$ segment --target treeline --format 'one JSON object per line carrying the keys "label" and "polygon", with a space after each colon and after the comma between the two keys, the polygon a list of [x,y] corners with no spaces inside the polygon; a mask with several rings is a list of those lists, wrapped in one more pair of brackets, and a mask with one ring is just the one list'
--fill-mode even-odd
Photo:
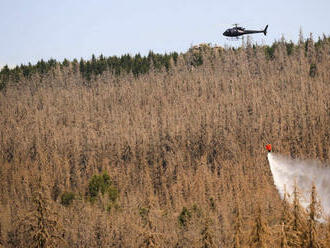
{"label": "treeline", "polygon": [[[100,75],[104,72],[108,71],[115,75],[119,76],[124,74],[131,73],[136,77],[142,74],[146,74],[152,69],[159,71],[163,69],[167,71],[173,66],[177,65],[177,62],[179,55],[176,51],[169,54],[160,54],[150,51],[147,56],[141,56],[139,53],[133,56],[129,54],[126,54],[119,57],[115,56],[106,57],[101,54],[98,58],[94,54],[90,60],[85,60],[81,57],[80,61],[74,59],[71,61],[65,59],[61,62],[54,59],[49,59],[48,61],[40,60],[34,65],[30,64],[17,66],[11,69],[6,65],[0,70],[0,90],[4,88],[9,81],[15,81],[17,82],[23,78],[30,79],[32,75],[37,74],[43,75],[58,67],[62,69],[71,65],[74,69],[75,72],[80,72],[83,78],[90,81],[93,76]],[[292,41],[288,42],[284,40],[280,41],[275,41],[272,45],[263,47],[267,59],[271,60],[274,59],[276,50],[280,45],[284,45],[289,56],[299,47],[303,46],[305,50],[305,55],[307,55],[308,47],[312,44],[315,48],[317,52],[324,44],[330,42],[330,37],[325,36],[321,39],[320,37],[315,44],[312,37],[305,40],[300,40],[298,44],[294,44]],[[193,57],[189,64],[195,66],[199,66],[203,64],[202,52],[212,47],[208,44],[204,44],[204,45],[192,47],[188,52],[193,52]],[[312,74],[314,69],[315,65],[311,66]],[[254,51],[258,46],[252,45]]]}
{"label": "treeline", "polygon": [[4,88],[8,81],[18,81],[23,78],[28,79],[33,75],[37,73],[41,75],[45,74],[57,67],[62,69],[71,65],[74,69],[78,68],[75,72],[79,71],[86,80],[91,80],[91,76],[100,75],[105,71],[109,71],[115,75],[121,75],[124,73],[133,73],[134,76],[147,73],[151,69],[158,71],[163,69],[168,70],[171,66],[171,64],[176,65],[179,54],[175,52],[168,54],[160,54],[150,51],[147,56],[141,56],[139,53],[134,56],[126,54],[119,57],[115,56],[106,57],[101,54],[98,58],[94,54],[90,60],[84,60],[82,57],[79,62],[76,58],[72,61],[65,59],[61,62],[54,59],[49,59],[48,61],[40,60],[34,66],[30,63],[27,65],[21,65],[11,69],[6,64],[0,72],[0,88]]}
{"label": "treeline", "polygon": [[[310,37],[304,41],[305,40],[301,40],[296,44],[292,42],[293,41],[288,42],[284,40],[280,41],[276,41],[270,46],[265,46],[265,53],[268,59],[274,59],[274,54],[279,45],[283,44],[285,46],[287,54],[289,56],[293,54],[295,49],[299,48],[300,46],[304,47],[305,54],[307,57],[307,52],[309,48],[310,45],[313,45],[317,52],[324,44],[330,42],[330,37],[325,36],[321,39],[320,37],[317,42],[314,42],[311,34]],[[254,44],[253,46],[254,50],[256,47]]]}

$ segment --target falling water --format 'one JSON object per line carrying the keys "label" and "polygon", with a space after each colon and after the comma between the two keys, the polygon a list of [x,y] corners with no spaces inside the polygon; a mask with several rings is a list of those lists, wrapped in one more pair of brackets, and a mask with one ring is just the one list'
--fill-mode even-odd
{"label": "falling water", "polygon": [[306,208],[310,202],[310,195],[313,183],[315,184],[317,193],[325,214],[330,216],[330,168],[323,165],[318,161],[294,159],[274,153],[268,153],[268,158],[275,185],[277,188],[281,197],[283,198],[285,192],[292,195],[295,183],[300,193],[300,201],[302,206]]}

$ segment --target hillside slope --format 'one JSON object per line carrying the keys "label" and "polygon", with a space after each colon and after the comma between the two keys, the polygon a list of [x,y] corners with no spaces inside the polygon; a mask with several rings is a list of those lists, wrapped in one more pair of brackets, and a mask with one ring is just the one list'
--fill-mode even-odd
{"label": "hillside slope", "polygon": [[[298,226],[291,228],[291,219],[298,220],[297,201],[293,206],[281,200],[275,188],[263,144],[272,143],[276,151],[295,157],[318,159],[326,163],[330,160],[330,40],[326,37],[316,43],[310,39],[300,45],[278,42],[271,47],[247,45],[238,49],[227,49],[202,45],[177,56],[170,56],[157,67],[152,59],[136,64],[135,73],[131,67],[121,73],[106,63],[101,71],[94,68],[86,75],[86,61],[81,64],[74,62],[57,63],[41,72],[36,66],[34,71],[24,74],[22,69],[2,70],[2,89],[0,93],[0,213],[0,243],[5,247],[27,247],[36,241],[45,245],[53,243],[61,247],[237,247],[245,246],[262,247],[263,243],[271,247],[279,247],[286,241],[292,247],[298,247],[311,242],[312,236],[318,244],[329,247],[330,237],[329,223],[313,225],[316,237],[309,235],[312,221],[301,209]],[[93,63],[104,61],[100,58]]]}

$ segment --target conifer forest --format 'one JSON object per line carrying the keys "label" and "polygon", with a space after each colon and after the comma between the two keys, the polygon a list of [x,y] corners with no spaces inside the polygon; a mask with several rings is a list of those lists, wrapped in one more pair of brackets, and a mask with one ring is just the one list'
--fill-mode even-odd
{"label": "conifer forest", "polygon": [[10,68],[6,66],[1,69],[0,78],[0,247],[178,247],[214,248],[265,247],[330,247],[330,219],[322,211],[315,186],[311,188],[308,208],[301,207],[299,188],[290,193],[294,201],[281,198],[275,186],[264,146],[271,142],[273,150],[294,158],[317,159],[325,166],[330,165],[330,38],[325,36],[315,40],[311,37],[296,43],[281,40],[269,45],[260,45],[244,42],[238,48],[214,46],[207,43],[192,47],[184,53],[159,54],[110,56],[94,55],[88,60],[80,59],[58,61],[54,59]]}

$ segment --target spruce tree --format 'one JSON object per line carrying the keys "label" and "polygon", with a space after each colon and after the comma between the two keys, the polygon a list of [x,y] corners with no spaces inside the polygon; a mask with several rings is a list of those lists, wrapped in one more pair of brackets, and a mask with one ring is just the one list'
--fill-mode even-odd
{"label": "spruce tree", "polygon": [[201,232],[202,237],[201,240],[202,245],[201,248],[212,248],[217,246],[214,244],[213,237],[212,233],[209,227],[211,221],[209,220],[211,219],[206,219],[204,226]]}
{"label": "spruce tree", "polygon": [[282,248],[286,248],[290,247],[288,245],[287,238],[286,234],[285,227],[284,223],[282,221],[281,228],[281,240],[280,247]]}
{"label": "spruce tree", "polygon": [[330,217],[328,217],[326,228],[326,232],[324,244],[325,247],[330,247]]}
{"label": "spruce tree", "polygon": [[288,237],[288,243],[290,247],[300,247],[303,245],[305,238],[306,230],[306,226],[304,218],[304,214],[299,200],[299,194],[296,184],[294,187],[293,197],[292,214],[292,219],[289,224]]}
{"label": "spruce tree", "polygon": [[33,202],[32,207],[28,213],[21,220],[18,227],[19,232],[23,235],[24,239],[22,243],[23,247],[43,248],[48,247],[59,247],[60,244],[64,245],[64,241],[60,233],[61,228],[57,220],[57,215],[50,208],[49,197],[48,199],[47,193],[43,186],[42,181],[40,177],[35,188],[33,195]]}
{"label": "spruce tree", "polygon": [[242,218],[238,204],[236,199],[236,205],[234,215],[235,215],[233,235],[232,246],[234,248],[238,248],[242,247]]}
{"label": "spruce tree", "polygon": [[321,207],[319,201],[318,202],[317,197],[316,188],[314,184],[313,183],[311,194],[310,204],[309,207],[308,226],[307,239],[306,246],[310,248],[316,248],[320,247],[320,243],[318,239],[317,232],[317,218],[320,218],[321,214]]}
{"label": "spruce tree", "polygon": [[5,242],[2,235],[2,226],[0,221],[0,248],[5,247]]}
{"label": "spruce tree", "polygon": [[79,64],[79,68],[80,72],[84,77],[85,69],[85,63],[83,59],[84,58],[81,58]]}
{"label": "spruce tree", "polygon": [[260,206],[258,208],[257,215],[256,215],[252,231],[250,236],[249,247],[258,248],[267,248],[269,243],[269,231],[267,226],[262,215],[262,212]]}
{"label": "spruce tree", "polygon": [[295,242],[291,242],[291,239],[295,240],[295,236],[291,237],[292,230],[291,225],[290,225],[293,219],[290,206],[287,200],[287,194],[285,190],[284,197],[282,203],[281,225],[281,230],[280,234],[281,240],[281,248],[284,247],[289,247],[289,242],[293,243]]}

